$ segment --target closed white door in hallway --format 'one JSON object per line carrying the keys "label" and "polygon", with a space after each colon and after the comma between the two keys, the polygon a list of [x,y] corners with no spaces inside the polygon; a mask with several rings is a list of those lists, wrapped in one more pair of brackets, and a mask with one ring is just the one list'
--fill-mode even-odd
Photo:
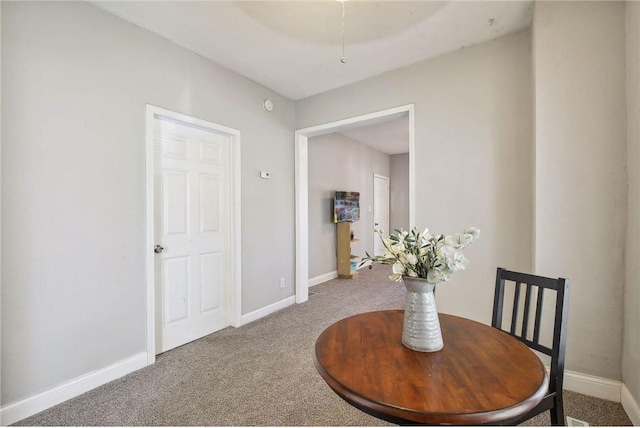
{"label": "closed white door in hallway", "polygon": [[[373,193],[374,195],[374,210],[373,214],[374,218],[374,229],[383,229],[383,235],[388,236],[390,232],[389,229],[389,177],[375,174],[374,179]],[[374,255],[384,255],[384,247],[382,241],[377,233],[374,232]]]}
{"label": "closed white door in hallway", "polygon": [[157,117],[154,122],[154,180],[156,257],[155,261],[156,297],[156,353],[163,352],[199,338],[231,325],[230,241],[231,225],[229,173],[230,169],[229,154],[231,139],[229,135],[163,118]]}

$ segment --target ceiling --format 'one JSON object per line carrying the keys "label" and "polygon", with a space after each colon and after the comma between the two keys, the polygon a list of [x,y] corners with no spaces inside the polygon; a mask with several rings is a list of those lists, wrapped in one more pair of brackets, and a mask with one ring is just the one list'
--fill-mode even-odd
{"label": "ceiling", "polygon": [[[530,25],[532,16],[532,1],[337,1],[333,0],[263,1],[177,1],[90,1],[97,7],[168,39],[248,78],[292,100],[297,100],[359,81],[385,72],[525,29]],[[345,136],[389,154],[408,152],[408,116],[382,123],[341,132]],[[343,47],[343,4],[344,8],[344,52]]]}
{"label": "ceiling", "polygon": [[[234,71],[292,100],[297,100],[374,76],[384,72],[522,30],[530,25],[532,13],[532,1],[335,1],[299,0],[295,1],[90,1],[95,5],[140,27],[147,29]],[[343,4],[345,13],[344,24],[344,56],[348,62],[342,63],[342,22]]]}
{"label": "ceiling", "polygon": [[371,147],[377,150],[391,155],[402,153],[407,153],[409,150],[409,119],[408,114],[404,114],[402,117],[372,125],[359,127],[357,128],[339,132],[341,135]]}

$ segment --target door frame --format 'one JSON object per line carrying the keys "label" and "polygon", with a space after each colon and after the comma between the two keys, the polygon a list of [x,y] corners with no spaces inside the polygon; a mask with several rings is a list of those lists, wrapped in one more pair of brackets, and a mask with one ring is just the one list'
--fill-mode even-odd
{"label": "door frame", "polygon": [[[381,179],[386,180],[387,184],[387,198],[388,196],[387,205],[387,220],[388,222],[387,229],[383,231],[387,234],[391,234],[390,225],[390,177],[385,176],[380,174],[373,174],[373,213],[374,227],[375,229],[376,211],[376,191],[375,193],[376,185],[376,179]],[[374,242],[373,255],[376,256],[375,247],[375,240],[378,239],[376,233],[372,232],[374,236]]]}
{"label": "door frame", "polygon": [[309,238],[308,233],[308,138],[388,121],[408,115],[409,121],[409,216],[410,226],[413,227],[415,220],[415,130],[414,103],[401,106],[306,128],[295,130],[295,271],[296,282],[295,287],[296,303],[302,303],[308,300],[308,253]]}
{"label": "door frame", "polygon": [[156,354],[155,301],[156,297],[155,284],[155,254],[152,248],[155,244],[154,227],[155,218],[154,213],[155,208],[154,193],[154,135],[155,131],[154,122],[156,118],[165,118],[189,126],[194,126],[206,130],[225,134],[230,137],[229,158],[230,173],[229,179],[231,207],[230,220],[230,251],[231,315],[231,325],[238,328],[241,324],[241,170],[240,131],[235,129],[184,114],[147,104],[146,109],[146,235],[145,244],[146,266],[147,308],[147,365],[154,364]]}

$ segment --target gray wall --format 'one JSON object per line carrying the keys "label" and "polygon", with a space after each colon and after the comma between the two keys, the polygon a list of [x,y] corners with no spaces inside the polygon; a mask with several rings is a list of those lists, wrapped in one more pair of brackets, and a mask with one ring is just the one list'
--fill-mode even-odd
{"label": "gray wall", "polygon": [[[637,239],[637,225],[627,231],[626,155],[625,8],[624,2],[542,2],[535,5],[533,32],[534,54],[531,33],[524,32],[450,54],[296,102],[296,127],[305,127],[415,102],[416,130],[416,225],[451,234],[471,224],[482,229],[481,237],[466,253],[471,262],[467,271],[456,275],[450,283],[438,289],[438,309],[488,322],[496,265],[519,270],[534,270],[542,274],[567,276],[572,281],[567,358],[567,369],[626,382],[621,373],[623,322],[623,293],[633,301],[625,305],[627,323],[624,327],[627,349],[624,360],[633,390],[638,390],[638,321],[637,242],[630,242],[631,255],[625,264],[624,249],[629,238]],[[630,198],[630,214],[637,215],[636,195]],[[629,160],[633,174],[637,174],[638,157]],[[638,190],[637,181],[629,186],[632,193]],[[628,143],[637,154],[636,139]],[[625,284],[625,274],[633,283]]]}
{"label": "gray wall", "polygon": [[373,206],[373,174],[390,176],[389,155],[385,154],[339,134],[334,133],[308,139],[309,227],[309,277],[313,278],[336,271],[336,226],[333,222],[333,190],[360,191],[361,221],[352,223],[351,228],[359,241],[352,244],[352,254],[363,255],[367,252],[373,254],[373,212],[368,209]]}
{"label": "gray wall", "polygon": [[[145,217],[145,103],[149,103],[238,129],[242,132],[242,310],[245,314],[292,295],[294,274],[293,103],[277,94],[180,47],[83,2],[2,2],[2,199],[2,405],[21,400],[146,350]],[[276,107],[271,114],[261,109],[264,98],[272,98]],[[260,180],[259,170],[272,171],[271,180]],[[286,278],[286,288],[279,289],[279,277]]]}
{"label": "gray wall", "polygon": [[615,380],[621,380],[622,299],[625,277],[624,252],[626,237],[626,96],[625,73],[625,2],[535,2],[533,33],[533,55],[535,94],[535,271],[541,275],[567,277],[571,282],[566,364],[568,369]]}
{"label": "gray wall", "polygon": [[409,153],[390,155],[390,230],[391,232],[397,229],[409,230],[410,226],[409,203]]}
{"label": "gray wall", "polygon": [[640,238],[640,4],[636,2],[626,2],[626,11],[627,59],[626,63],[627,91],[627,160],[628,182],[627,229],[626,256],[626,269],[624,295],[624,317],[622,347],[622,378],[625,384],[636,399],[640,398]]}
{"label": "gray wall", "polygon": [[467,271],[459,273],[447,284],[438,288],[438,309],[444,312],[463,315],[488,323],[490,319],[496,266],[507,266],[513,269],[531,270],[532,194],[532,133],[531,62],[529,33],[523,32],[381,75],[370,79],[296,102],[296,125],[299,129],[411,103],[415,103],[416,207],[416,226],[430,228],[433,232],[456,233],[469,226],[475,226],[482,230],[481,238],[465,252],[471,263]]}

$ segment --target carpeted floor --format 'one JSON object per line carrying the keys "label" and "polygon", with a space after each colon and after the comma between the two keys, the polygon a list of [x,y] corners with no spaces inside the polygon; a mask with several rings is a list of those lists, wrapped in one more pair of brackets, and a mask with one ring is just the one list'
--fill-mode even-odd
{"label": "carpeted floor", "polygon": [[[318,335],[333,322],[354,314],[381,309],[402,308],[404,304],[404,288],[402,284],[388,282],[388,267],[376,266],[371,270],[363,269],[359,278],[352,280],[337,279],[315,286],[308,302],[293,306],[237,329],[229,328],[160,355],[154,365],[140,370],[17,423],[21,426],[137,426],[141,425],[164,426],[301,426],[365,426],[390,425],[350,406],[335,395],[317,373],[312,360],[312,349]],[[620,404],[568,392],[565,396],[566,415],[600,426],[632,425]],[[528,421],[527,425],[536,426],[549,425],[549,415],[545,414]]]}

